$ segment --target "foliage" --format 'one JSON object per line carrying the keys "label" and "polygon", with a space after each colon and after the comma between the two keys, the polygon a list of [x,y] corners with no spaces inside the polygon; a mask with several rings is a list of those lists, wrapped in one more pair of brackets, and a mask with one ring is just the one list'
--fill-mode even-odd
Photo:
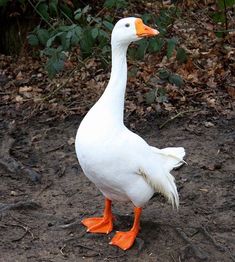
{"label": "foliage", "polygon": [[147,104],[151,104],[155,102],[160,103],[166,102],[168,101],[168,97],[166,87],[165,89],[164,85],[169,83],[173,85],[177,88],[182,87],[184,83],[184,82],[180,75],[171,72],[171,71],[164,68],[160,68],[157,74],[158,76],[157,82],[155,79],[155,84],[156,88],[151,89],[150,91],[145,94],[145,100]]}
{"label": "foliage", "polygon": [[149,39],[143,39],[136,43],[137,47],[136,50],[130,50],[131,57],[138,59],[142,59],[146,52],[154,53],[158,53],[165,49],[168,60],[173,56],[174,52],[177,51],[177,59],[180,63],[184,63],[187,59],[187,55],[185,50],[179,46],[178,38],[173,37],[169,38],[168,35],[169,28],[172,26],[176,18],[180,16],[180,10],[176,7],[169,8],[160,10],[160,15],[158,16],[145,13],[142,17],[143,21],[147,24],[149,23],[156,24],[160,34],[157,38]]}
{"label": "foliage", "polygon": [[175,74],[174,74],[166,69],[163,68],[158,71],[158,75],[160,79],[166,82],[168,82],[177,86],[177,87],[181,87],[183,84],[184,83],[182,78],[179,75]]}
{"label": "foliage", "polygon": [[[123,10],[127,7],[128,1],[122,0],[105,0],[101,11],[96,14],[94,10],[96,8],[93,4],[93,10],[90,5],[84,6],[83,1],[62,1],[54,0],[48,1],[42,0],[38,1],[32,0],[13,0],[14,3],[20,4],[22,10],[27,9],[27,5],[36,12],[34,13],[42,20],[39,24],[33,31],[28,34],[28,43],[37,50],[41,50],[40,54],[48,57],[46,66],[49,76],[52,77],[63,69],[64,62],[67,58],[68,52],[74,47],[79,46],[81,56],[83,59],[89,56],[98,56],[106,64],[106,58],[110,53],[110,36],[114,23],[114,17],[110,15],[116,10]],[[180,15],[180,11],[177,7],[173,7],[160,10],[160,15],[151,15],[147,13],[143,14],[142,18],[146,24],[155,24],[160,32],[160,36],[153,39],[144,39],[135,43],[134,48],[129,50],[129,54],[132,59],[143,59],[146,53],[158,53],[162,51],[166,52],[168,60],[177,52],[176,58],[181,64],[187,61],[187,55],[184,49],[181,49],[177,38],[169,37],[169,31],[175,20]],[[5,6],[13,1],[11,0],[0,0],[0,5]],[[109,10],[106,12],[102,12],[102,10]]]}
{"label": "foliage", "polygon": [[150,91],[145,94],[145,99],[146,103],[150,105],[151,104],[155,102],[162,103],[167,101],[167,98],[166,89],[162,87],[156,87],[158,88],[154,88]]}
{"label": "foliage", "polygon": [[[43,49],[42,54],[47,55],[49,58],[48,62],[46,66],[50,77],[52,77],[62,69],[62,57],[66,59],[65,52],[69,51],[74,46],[79,45],[82,57],[84,58],[91,55],[98,56],[104,61],[106,61],[105,57],[110,53],[110,34],[114,25],[113,22],[113,17],[106,15],[102,18],[98,15],[93,16],[91,7],[88,5],[73,12],[71,8],[67,6],[61,11],[61,8],[57,1],[53,0],[48,6],[44,1],[35,6],[36,10],[47,23],[48,24],[51,15],[56,15],[57,17],[56,23],[51,24],[51,26],[42,28],[39,26],[34,29],[34,31],[29,34],[28,39],[29,43],[33,46],[37,46],[40,45]],[[172,56],[175,50],[177,50],[177,58],[181,64],[186,61],[187,57],[186,53],[183,49],[179,49],[179,44],[177,38],[167,38],[167,28],[173,23],[175,19],[180,13],[178,9],[175,7],[168,9],[164,9],[160,11],[160,16],[156,16],[148,14],[144,14],[142,17],[145,23],[152,23],[157,25],[160,32],[160,37],[153,39],[144,39],[136,43],[135,48],[130,49],[129,55],[134,59],[142,59],[147,51],[151,53],[162,51],[165,47],[168,59]],[[117,1],[109,0],[104,1],[104,8],[113,9],[125,8],[128,1],[120,0]],[[58,19],[58,13],[62,13],[66,20]],[[57,53],[59,49],[63,54],[62,56]]]}
{"label": "foliage", "polygon": [[122,8],[127,7],[127,1],[123,0],[106,0],[104,4],[104,7],[111,9],[116,8]]}
{"label": "foliage", "polygon": [[2,7],[6,6],[9,1],[10,0],[0,0],[0,7]]}
{"label": "foliage", "polygon": [[[51,78],[63,68],[63,62],[66,58],[66,52],[71,50],[72,47],[79,45],[82,58],[85,58],[95,53],[99,53],[100,57],[105,56],[109,50],[109,36],[113,26],[112,19],[106,15],[102,20],[100,17],[91,15],[91,7],[88,5],[73,12],[71,8],[67,7],[62,9],[61,8],[56,0],[53,6],[54,14],[62,13],[65,18],[58,17],[54,23],[51,23],[50,18],[48,15],[49,5],[44,4],[35,6],[36,10],[41,16],[43,20],[47,21],[47,26],[43,28],[41,26],[37,26],[28,36],[28,42],[33,46],[39,46],[43,49],[41,53],[49,58],[46,67]],[[60,51],[64,55],[59,55]]]}
{"label": "foliage", "polygon": [[[231,19],[232,15],[230,13],[233,13],[232,8],[233,9],[235,4],[235,0],[218,0],[216,1],[217,5],[217,9],[212,13],[212,17],[213,21],[219,25],[221,29],[216,32],[216,35],[219,37],[223,37],[232,30],[230,29],[229,28],[229,18]],[[231,12],[230,11],[231,8]]]}

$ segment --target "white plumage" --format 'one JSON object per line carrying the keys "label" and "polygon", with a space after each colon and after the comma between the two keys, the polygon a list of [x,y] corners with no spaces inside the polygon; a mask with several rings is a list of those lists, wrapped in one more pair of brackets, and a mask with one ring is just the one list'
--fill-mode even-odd
{"label": "white plumage", "polygon": [[[105,91],[96,104],[89,111],[81,123],[77,133],[75,146],[78,159],[85,175],[95,184],[105,197],[111,200],[124,201],[130,201],[137,207],[142,207],[146,204],[156,191],[161,193],[170,201],[172,205],[178,207],[179,203],[179,199],[174,177],[169,173],[172,169],[182,164],[185,153],[184,148],[180,147],[176,148],[172,148],[158,149],[147,144],[141,137],[127,129],[123,122],[124,99],[127,79],[127,72],[126,53],[128,46],[132,41],[136,41],[147,35],[142,34],[138,34],[138,29],[136,25],[136,18],[126,18],[120,20],[115,26],[112,33],[112,68],[110,80]],[[152,29],[155,36],[158,32]]]}

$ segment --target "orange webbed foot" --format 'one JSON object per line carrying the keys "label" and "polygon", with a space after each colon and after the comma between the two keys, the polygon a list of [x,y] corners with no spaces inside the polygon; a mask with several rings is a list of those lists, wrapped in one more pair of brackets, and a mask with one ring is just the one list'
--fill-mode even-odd
{"label": "orange webbed foot", "polygon": [[134,243],[137,235],[138,233],[138,231],[130,230],[131,231],[123,232],[117,231],[115,235],[109,244],[118,246],[120,248],[124,250],[126,250],[130,248]]}
{"label": "orange webbed foot", "polygon": [[83,220],[82,219],[82,224],[86,226],[87,228],[87,232],[96,233],[102,233],[107,234],[111,232],[113,228],[113,216],[111,210],[111,200],[110,200],[106,198],[105,203],[104,216],[102,217],[87,218]]}
{"label": "orange webbed foot", "polygon": [[142,210],[142,208],[135,207],[134,211],[135,215],[134,223],[132,228],[130,231],[124,232],[120,232],[118,231],[113,238],[110,243],[111,245],[115,245],[124,250],[126,250],[130,248],[134,243],[137,235],[140,229],[140,217]]}
{"label": "orange webbed foot", "polygon": [[87,232],[96,233],[102,233],[106,234],[110,233],[113,229],[113,227],[112,218],[108,217],[95,217],[93,218],[89,218],[82,220],[82,224],[86,226],[87,228]]}

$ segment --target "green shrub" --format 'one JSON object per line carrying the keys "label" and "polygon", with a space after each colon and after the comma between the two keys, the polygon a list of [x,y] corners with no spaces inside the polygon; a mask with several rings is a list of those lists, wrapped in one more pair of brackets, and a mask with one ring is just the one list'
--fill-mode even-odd
{"label": "green shrub", "polygon": [[[58,1],[54,0],[47,4],[46,1],[40,1],[33,7],[45,22],[43,26],[37,26],[28,36],[28,42],[34,47],[39,46],[42,50],[41,54],[45,55],[49,58],[46,66],[49,76],[52,77],[63,69],[63,65],[66,58],[66,52],[70,51],[73,46],[79,45],[82,59],[92,55],[97,56],[105,61],[110,52],[110,35],[114,25],[114,18],[107,15],[102,16],[92,14],[92,10],[90,6],[81,7],[73,12],[72,8],[67,5],[60,5]],[[152,39],[144,39],[136,43],[135,48],[129,49],[129,55],[134,59],[142,59],[146,52],[154,53],[155,52],[161,52],[166,46],[166,54],[169,59],[178,48],[177,59],[181,62],[185,62],[187,58],[186,52],[182,48],[178,49],[179,46],[177,38],[167,38],[168,28],[180,13],[176,7],[160,10],[160,16],[156,16],[145,13],[142,17],[145,23],[151,23],[156,24],[161,34],[158,38]],[[127,1],[121,0],[116,1],[110,0],[104,1],[104,8],[115,9],[125,8],[127,5]]]}
{"label": "green shrub", "polygon": [[[231,14],[235,12],[234,11],[235,0],[217,0],[216,2],[217,8],[213,13],[212,11],[211,16],[214,22],[217,23],[219,30],[216,31],[217,38],[218,37],[222,37],[226,36],[229,32],[234,31],[234,29],[230,29],[229,26],[229,24],[233,18],[232,19],[233,16]],[[230,16],[229,13],[229,11],[230,12]]]}

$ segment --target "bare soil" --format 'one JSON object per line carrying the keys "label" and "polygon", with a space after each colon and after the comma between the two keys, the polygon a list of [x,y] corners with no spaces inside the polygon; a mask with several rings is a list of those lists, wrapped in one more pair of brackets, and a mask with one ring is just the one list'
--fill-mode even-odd
{"label": "bare soil", "polygon": [[[135,130],[151,144],[160,148],[168,146],[184,146],[187,153],[186,160],[188,164],[178,170],[174,171],[180,196],[180,207],[178,211],[172,209],[160,195],[156,195],[144,209],[142,217],[142,229],[133,248],[125,252],[108,244],[114,233],[107,235],[92,234],[86,233],[80,222],[82,218],[101,214],[103,209],[103,196],[83,174],[76,158],[74,147],[74,139],[81,117],[74,115],[63,120],[57,120],[46,115],[26,121],[13,122],[3,116],[0,120],[1,133],[0,138],[0,177],[0,262],[27,261],[33,262],[88,261],[157,261],[161,262],[174,261],[235,261],[234,193],[235,171],[234,155],[235,133],[234,129],[235,121],[231,118],[227,119],[211,114],[198,113],[196,118],[193,114],[171,121],[161,129],[157,128],[167,119],[150,119],[144,123],[137,123]],[[113,210],[116,216],[115,230],[128,230],[131,226],[133,215],[133,208],[132,204],[114,203]],[[23,112],[15,112],[16,115]],[[131,125],[131,119],[127,125]]]}

